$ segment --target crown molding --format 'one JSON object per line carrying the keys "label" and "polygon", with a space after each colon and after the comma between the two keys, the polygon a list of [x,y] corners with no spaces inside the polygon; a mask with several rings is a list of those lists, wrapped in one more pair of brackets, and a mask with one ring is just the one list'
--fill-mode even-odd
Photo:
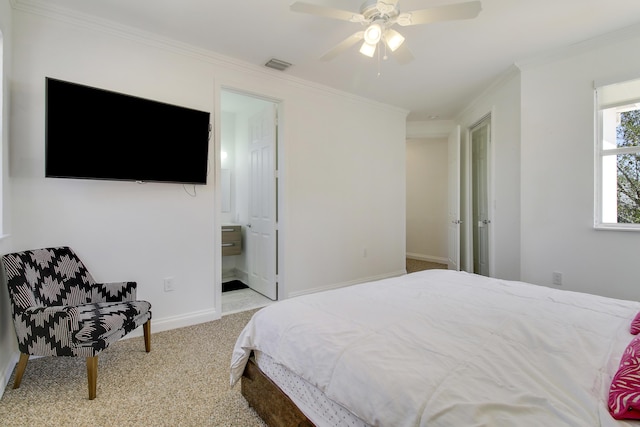
{"label": "crown molding", "polygon": [[262,78],[281,81],[300,87],[314,90],[324,93],[328,93],[408,115],[409,111],[403,108],[374,100],[286,74],[280,71],[269,69],[201,48],[150,32],[80,12],[50,4],[43,0],[9,0],[12,8],[17,11],[40,16],[90,30],[104,33],[131,41],[189,57],[218,66]]}
{"label": "crown molding", "polygon": [[432,138],[440,138],[448,136],[455,126],[455,122],[452,120],[430,120],[428,121],[407,121],[406,126],[406,139]]}
{"label": "crown molding", "polygon": [[547,52],[541,55],[518,61],[514,64],[522,71],[578,55],[591,50],[609,45],[620,41],[624,41],[634,37],[640,37],[640,24],[635,24],[608,33],[553,50]]}
{"label": "crown molding", "polygon": [[514,78],[520,75],[520,69],[515,65],[511,65],[501,74],[487,87],[477,96],[455,117],[455,121],[459,123],[463,120],[463,118],[476,108],[479,103],[484,99],[497,91]]}
{"label": "crown molding", "polygon": [[573,56],[620,41],[627,40],[633,37],[640,37],[640,24],[636,24],[599,36],[595,37],[570,45],[549,51],[541,55],[518,61],[510,66],[488,87],[484,90],[465,107],[460,113],[456,115],[456,120],[459,121],[467,114],[483,99],[501,87],[506,83],[523,71],[547,64]]}

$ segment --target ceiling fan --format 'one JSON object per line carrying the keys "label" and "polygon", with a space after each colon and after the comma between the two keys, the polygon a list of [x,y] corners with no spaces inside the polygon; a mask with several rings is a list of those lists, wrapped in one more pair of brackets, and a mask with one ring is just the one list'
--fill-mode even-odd
{"label": "ceiling fan", "polygon": [[405,39],[400,33],[392,28],[396,24],[403,26],[409,26],[444,21],[476,18],[481,10],[481,1],[473,1],[434,7],[408,12],[401,12],[398,6],[398,0],[367,0],[362,5],[359,13],[298,1],[294,2],[289,6],[291,11],[306,13],[360,24],[366,28],[353,34],[338,44],[322,56],[320,60],[330,60],[360,41],[363,40],[360,51],[364,56],[373,57],[380,42],[391,51],[393,56],[402,64],[408,63],[413,59],[413,55],[404,43]]}

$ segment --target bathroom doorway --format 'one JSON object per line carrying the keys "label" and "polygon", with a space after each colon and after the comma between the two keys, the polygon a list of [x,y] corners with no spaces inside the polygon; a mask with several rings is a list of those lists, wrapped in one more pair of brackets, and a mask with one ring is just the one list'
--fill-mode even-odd
{"label": "bathroom doorway", "polygon": [[[278,299],[277,263],[278,241],[278,175],[278,102],[229,89],[222,89],[221,94],[221,121],[220,136],[221,181],[222,267],[223,292],[227,283],[233,281],[273,301]],[[239,249],[234,237],[240,235]]]}

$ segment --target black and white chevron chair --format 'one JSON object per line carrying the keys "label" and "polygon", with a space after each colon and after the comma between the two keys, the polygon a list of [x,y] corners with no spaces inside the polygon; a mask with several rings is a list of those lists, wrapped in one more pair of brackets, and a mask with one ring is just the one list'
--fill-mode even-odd
{"label": "black and white chevron chair", "polygon": [[151,304],[146,301],[136,300],[136,282],[96,283],[81,261],[69,247],[55,247],[7,254],[2,257],[5,279],[8,286],[15,329],[21,354],[15,375],[14,388],[19,388],[30,355],[41,356],[77,356],[86,357],[89,394],[89,400],[96,397],[98,354],[107,347],[143,324],[145,351],[150,352],[150,336]]}

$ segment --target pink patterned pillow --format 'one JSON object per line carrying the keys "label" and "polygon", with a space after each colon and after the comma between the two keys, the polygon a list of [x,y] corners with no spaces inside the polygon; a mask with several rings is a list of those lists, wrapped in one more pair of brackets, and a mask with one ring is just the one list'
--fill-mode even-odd
{"label": "pink patterned pillow", "polygon": [[630,327],[630,333],[636,335],[640,332],[640,313],[638,313],[632,321]]}
{"label": "pink patterned pillow", "polygon": [[633,339],[626,349],[622,356],[619,368],[614,377],[610,387],[608,403],[609,410],[614,419],[640,419],[640,336]]}

